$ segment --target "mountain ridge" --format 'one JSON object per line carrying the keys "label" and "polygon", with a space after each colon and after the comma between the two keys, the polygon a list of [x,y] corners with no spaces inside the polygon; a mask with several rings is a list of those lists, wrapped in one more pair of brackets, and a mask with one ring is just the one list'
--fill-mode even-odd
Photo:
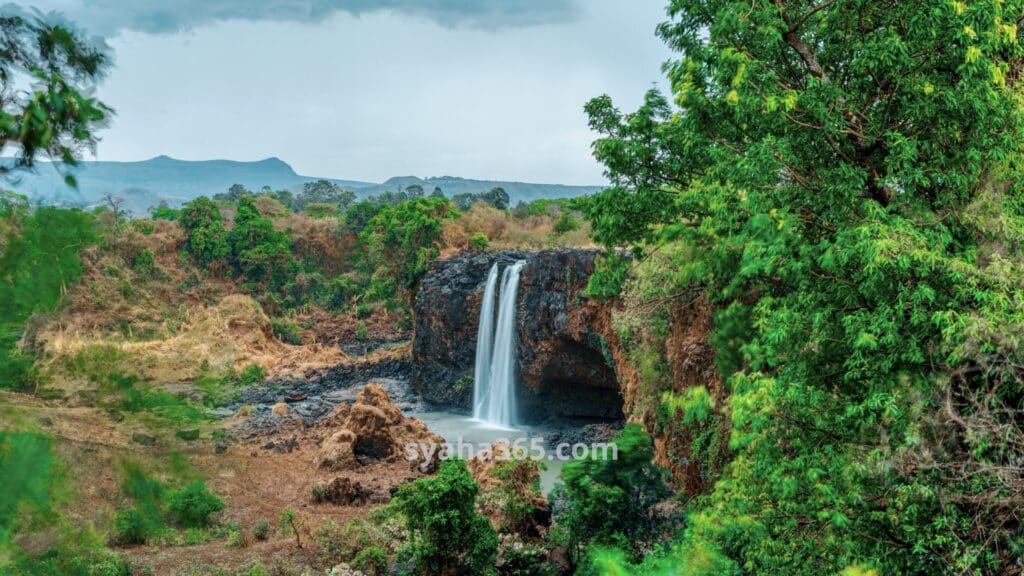
{"label": "mountain ridge", "polygon": [[[33,170],[20,170],[10,174],[4,187],[26,196],[34,203],[66,205],[91,206],[101,203],[108,193],[123,199],[125,209],[135,214],[141,214],[163,201],[174,207],[202,195],[210,196],[227,190],[232,184],[241,184],[255,191],[266,185],[276,189],[286,188],[297,193],[306,182],[324,179],[353,190],[362,198],[387,191],[400,191],[412,185],[420,185],[428,195],[438,186],[449,197],[464,193],[483,192],[497,186],[503,187],[514,203],[548,197],[574,197],[600,191],[605,186],[579,186],[465,178],[454,176],[435,176],[424,178],[412,175],[391,177],[381,183],[302,175],[297,173],[291,165],[276,156],[250,161],[221,159],[199,160],[183,160],[164,155],[159,155],[147,160],[133,161],[83,161],[70,170],[78,182],[77,188],[67,187],[61,163],[39,162]],[[0,162],[11,162],[10,158],[3,158]]]}

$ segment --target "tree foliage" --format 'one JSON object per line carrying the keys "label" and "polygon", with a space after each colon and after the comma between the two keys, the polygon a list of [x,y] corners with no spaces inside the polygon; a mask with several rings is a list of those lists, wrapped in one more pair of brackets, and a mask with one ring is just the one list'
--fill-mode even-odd
{"label": "tree foliage", "polygon": [[458,216],[446,199],[423,197],[391,205],[385,205],[369,221],[359,237],[366,247],[366,265],[372,269],[375,276],[385,276],[398,283],[396,287],[413,294],[429,264],[439,253],[438,244],[441,238],[441,230],[444,220]]}
{"label": "tree foliage", "polygon": [[223,260],[229,253],[230,249],[227,240],[227,234],[223,224],[221,213],[216,203],[205,196],[201,196],[185,205],[179,213],[179,223],[186,233],[185,249],[189,252],[200,266],[206,266],[219,260]]}
{"label": "tree foliage", "polygon": [[666,498],[671,493],[665,482],[665,472],[651,463],[654,453],[652,440],[638,424],[629,424],[612,441],[617,447],[616,458],[593,450],[584,458],[567,463],[561,471],[562,484],[556,493],[556,499],[563,501],[555,510],[555,521],[567,533],[571,549],[578,555],[582,547],[591,544],[617,547],[632,551],[637,543],[652,538],[657,526],[650,507]]}
{"label": "tree foliage", "polygon": [[0,388],[24,388],[31,384],[32,378],[31,360],[18,351],[16,345],[23,332],[25,322],[32,313],[53,311],[67,289],[81,274],[82,268],[78,256],[80,250],[97,241],[95,219],[86,212],[45,207],[30,211],[21,203],[8,203],[7,208],[0,212],[0,219],[10,225],[0,256],[0,315]]}
{"label": "tree foliage", "polygon": [[[648,562],[643,571],[694,574],[823,574],[856,567],[888,574],[982,574],[1011,572],[1024,546],[1019,530],[1019,504],[1024,495],[1020,456],[1024,447],[1019,329],[1024,319],[1020,150],[1024,137],[1019,74],[1022,52],[1017,24],[1024,15],[1020,1],[890,3],[856,0],[741,3],[724,0],[673,0],[658,35],[682,55],[667,65],[676,107],[653,91],[636,113],[621,114],[605,96],[588,103],[591,126],[603,135],[593,146],[614,186],[582,206],[596,240],[609,247],[629,247],[638,258],[666,244],[685,244],[693,257],[670,276],[679,295],[699,286],[715,307],[714,341],[729,388],[733,459],[713,489],[693,507],[686,535],[666,557]],[[592,279],[591,290],[610,296],[626,279],[622,266],[605,265]]]}
{"label": "tree foliage", "polygon": [[291,240],[286,233],[275,230],[273,223],[269,218],[261,216],[254,203],[252,196],[243,196],[238,203],[233,228],[227,235],[227,240],[232,256],[232,262],[243,276],[254,282],[265,282],[272,288],[278,288],[286,282],[292,273],[297,272],[297,266],[291,248]]}
{"label": "tree foliage", "polygon": [[477,575],[494,574],[498,538],[488,519],[476,512],[475,506],[478,489],[463,460],[444,460],[437,475],[433,477],[422,478],[400,487],[390,505],[402,515],[411,539],[407,549],[419,574],[456,574]]}
{"label": "tree foliage", "polygon": [[[101,80],[110,63],[106,45],[97,39],[87,39],[80,33],[64,24],[56,24],[22,11],[12,4],[0,11],[0,92],[3,98],[0,107],[0,145],[11,148],[15,159],[0,166],[0,173],[34,166],[37,156],[46,156],[67,166],[74,165],[84,150],[93,148],[97,141],[95,134],[112,112],[110,108],[94,98],[85,95]],[[74,185],[74,178],[68,173],[65,181]]]}
{"label": "tree foliage", "polygon": [[295,211],[306,211],[310,205],[321,204],[327,204],[335,206],[337,210],[344,211],[355,201],[356,196],[354,191],[344,188],[339,185],[328,180],[319,180],[305,183],[302,192],[292,201],[291,206]]}

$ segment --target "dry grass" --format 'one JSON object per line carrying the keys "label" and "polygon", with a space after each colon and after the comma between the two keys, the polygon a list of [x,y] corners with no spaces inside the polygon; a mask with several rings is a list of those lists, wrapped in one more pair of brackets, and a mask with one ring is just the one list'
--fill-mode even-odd
{"label": "dry grass", "polygon": [[493,250],[516,249],[539,249],[555,247],[594,247],[589,237],[589,225],[581,220],[579,229],[560,235],[554,234],[554,224],[559,214],[553,209],[554,214],[541,214],[518,219],[507,211],[498,210],[482,201],[472,207],[459,218],[445,222],[442,231],[442,257],[447,257],[471,247],[470,241],[474,234],[482,233],[488,237],[488,248]]}

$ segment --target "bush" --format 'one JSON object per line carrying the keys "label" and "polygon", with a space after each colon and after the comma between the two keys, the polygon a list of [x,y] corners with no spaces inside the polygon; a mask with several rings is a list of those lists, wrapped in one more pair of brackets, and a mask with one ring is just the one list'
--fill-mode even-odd
{"label": "bush", "polygon": [[477,232],[472,235],[469,240],[469,245],[472,250],[485,251],[488,247],[489,241],[487,235],[481,232]]}
{"label": "bush", "polygon": [[258,541],[266,541],[269,535],[270,526],[268,520],[262,519],[253,524],[252,530],[254,538]]}
{"label": "bush", "polygon": [[310,218],[321,219],[334,217],[339,215],[339,209],[337,205],[321,203],[311,203],[306,206],[305,212]]}
{"label": "bush", "polygon": [[327,501],[328,489],[326,484],[322,483],[316,483],[311,488],[311,493],[310,498],[313,503],[322,503]]}
{"label": "bush", "polygon": [[382,548],[375,546],[371,546],[360,551],[356,554],[351,564],[352,568],[360,571],[369,576],[383,576],[387,574],[388,564],[388,558],[387,554]]}
{"label": "bush", "polygon": [[445,460],[436,476],[416,480],[399,488],[391,504],[404,517],[405,525],[411,536],[411,543],[402,551],[410,556],[419,574],[461,573],[482,574],[494,574],[498,539],[487,518],[477,513],[475,508],[478,489],[463,460]]}
{"label": "bush", "polygon": [[209,518],[212,514],[222,511],[224,507],[223,501],[208,490],[203,480],[198,480],[188,485],[172,492],[166,498],[168,511],[173,520],[180,526],[189,527],[204,527],[209,525]]}
{"label": "bush", "polygon": [[282,342],[294,345],[300,345],[302,342],[301,332],[299,327],[295,322],[282,319],[271,319],[271,325],[274,336]]}
{"label": "bush", "polygon": [[559,217],[556,221],[553,228],[555,235],[560,236],[572,231],[579,229],[580,225],[579,221],[572,215],[571,211],[567,209],[563,209]]}
{"label": "bush", "polygon": [[553,500],[562,498],[564,502],[554,507],[555,520],[568,534],[571,552],[578,555],[581,545],[591,543],[622,548],[632,553],[634,544],[653,535],[657,527],[657,518],[650,512],[653,505],[663,500],[671,493],[665,482],[666,473],[651,463],[654,453],[651,439],[638,424],[629,424],[615,437],[614,443],[617,448],[617,458],[600,457],[592,453],[583,459],[567,463],[562,470],[561,476],[564,484],[557,487]]}
{"label": "bush", "polygon": [[136,273],[141,277],[147,279],[152,278],[156,275],[157,269],[153,252],[149,248],[145,248],[136,256],[132,266]]}
{"label": "bush", "polygon": [[143,512],[136,508],[132,508],[119,511],[115,516],[113,531],[114,533],[111,539],[113,543],[121,545],[144,544],[153,535],[151,525]]}
{"label": "bush", "polygon": [[200,429],[182,429],[175,432],[175,437],[181,440],[188,441],[194,441],[199,439],[200,435]]}
{"label": "bush", "polygon": [[360,321],[357,325],[355,336],[358,341],[363,341],[367,340],[369,336],[368,331],[366,325],[364,321]]}
{"label": "bush", "polygon": [[370,547],[378,547],[386,544],[384,537],[379,532],[378,528],[362,519],[355,519],[342,526],[332,520],[327,521],[315,530],[312,538],[319,548],[321,561],[327,564],[333,565],[342,562],[349,562],[361,551]]}
{"label": "bush", "polygon": [[266,373],[260,365],[256,364],[250,364],[239,373],[237,381],[239,385],[248,386],[255,384],[261,381],[266,377]]}

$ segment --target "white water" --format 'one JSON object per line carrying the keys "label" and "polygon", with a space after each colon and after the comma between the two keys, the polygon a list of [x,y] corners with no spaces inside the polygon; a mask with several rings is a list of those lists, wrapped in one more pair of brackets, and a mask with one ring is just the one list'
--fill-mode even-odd
{"label": "white water", "polygon": [[487,277],[486,287],[482,299],[478,327],[473,396],[473,417],[482,420],[485,416],[485,408],[489,400],[491,360],[492,356],[494,332],[494,303],[498,272],[498,266],[496,262],[491,268]]}
{"label": "white water", "polygon": [[[520,273],[526,262],[518,261],[506,268],[503,274],[493,346],[493,350],[486,351],[477,350],[474,389],[474,417],[489,425],[509,429],[515,424],[516,411],[515,400],[516,364],[517,298]],[[481,307],[480,334],[484,336],[485,325],[490,323],[488,308],[493,305],[493,293],[489,299],[486,289]],[[487,357],[487,351],[490,357],[487,368],[484,368],[482,360]],[[496,274],[496,267],[490,271]],[[480,375],[486,371],[486,378]],[[492,281],[489,274],[488,285]]]}

